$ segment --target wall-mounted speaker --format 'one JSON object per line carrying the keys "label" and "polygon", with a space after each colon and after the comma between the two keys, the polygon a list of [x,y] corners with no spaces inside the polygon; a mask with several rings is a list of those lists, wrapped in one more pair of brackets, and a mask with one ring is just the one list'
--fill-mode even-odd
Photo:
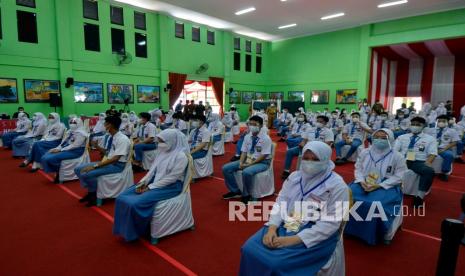
{"label": "wall-mounted speaker", "polygon": [[66,80],[65,87],[68,88],[70,88],[73,84],[74,86],[74,78],[70,77],[69,76]]}
{"label": "wall-mounted speaker", "polygon": [[49,95],[49,99],[50,107],[58,107],[62,106],[62,104],[61,95],[58,93],[50,93]]}
{"label": "wall-mounted speaker", "polygon": [[169,92],[172,88],[172,84],[168,83],[166,86],[167,87],[163,90],[166,92]]}

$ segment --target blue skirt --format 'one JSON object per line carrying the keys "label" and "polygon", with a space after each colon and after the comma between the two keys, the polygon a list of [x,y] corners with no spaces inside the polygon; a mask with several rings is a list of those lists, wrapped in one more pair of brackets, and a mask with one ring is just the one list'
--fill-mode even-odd
{"label": "blue skirt", "polygon": [[12,146],[12,142],[15,138],[19,136],[24,135],[27,133],[25,132],[9,132],[4,134],[3,134],[2,138],[3,146],[9,148],[13,147]]}
{"label": "blue skirt", "polygon": [[13,140],[12,145],[13,153],[11,154],[15,157],[24,157],[28,156],[31,149],[32,145],[36,138],[30,137],[19,136]]}
{"label": "blue skirt", "polygon": [[[353,183],[348,186],[351,188],[354,202],[361,201],[362,203],[357,209],[357,213],[364,221],[357,221],[351,216],[345,228],[345,234],[357,237],[369,244],[374,245],[384,240],[384,236],[390,228],[397,214],[401,208],[402,196],[403,196],[399,186],[394,187],[386,190],[382,188],[376,190],[368,193],[364,191],[359,183]],[[388,220],[384,221],[378,217],[374,218],[369,221],[365,221],[365,219],[368,215],[372,202],[379,201],[383,208]],[[377,207],[373,213],[378,214],[380,213]]]}
{"label": "blue skirt", "polygon": [[59,153],[51,153],[49,152],[44,155],[41,159],[41,164],[44,171],[48,173],[56,172],[58,173],[60,169],[61,162],[64,160],[74,159],[79,157],[82,156],[85,150],[85,147],[81,147],[79,148],[75,148],[70,150],[58,152]]}
{"label": "blue skirt", "polygon": [[160,188],[149,190],[142,194],[138,194],[135,192],[136,186],[134,185],[119,195],[116,199],[113,232],[114,235],[121,235],[127,241],[132,241],[147,234],[149,230],[149,226],[152,218],[156,203],[160,201],[172,198],[180,194],[183,187],[183,181],[178,180],[178,181],[170,185]]}
{"label": "blue skirt", "polygon": [[42,157],[51,149],[55,148],[60,145],[61,142],[61,138],[60,140],[46,141],[37,141],[33,143],[31,152],[30,153],[27,159],[28,159],[29,162],[40,162]]}
{"label": "blue skirt", "polygon": [[[268,227],[265,226],[251,237],[242,247],[241,252],[240,270],[239,275],[243,276],[256,275],[264,276],[269,275],[282,275],[303,276],[316,275],[321,269],[330,259],[336,247],[339,237],[339,231],[337,231],[329,238],[312,247],[308,248],[302,243],[294,246],[276,249],[270,249],[264,245],[262,241],[263,237],[268,231]],[[278,236],[291,236],[296,233],[286,233],[286,229],[282,226],[277,229]],[[309,223],[302,229],[311,228],[312,224]]]}

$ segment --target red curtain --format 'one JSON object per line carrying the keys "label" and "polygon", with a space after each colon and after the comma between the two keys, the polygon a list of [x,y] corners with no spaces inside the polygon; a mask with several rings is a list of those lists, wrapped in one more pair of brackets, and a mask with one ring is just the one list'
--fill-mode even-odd
{"label": "red curtain", "polygon": [[171,73],[170,71],[169,76],[169,82],[171,85],[171,89],[169,92],[169,107],[171,107],[175,104],[177,99],[178,99],[182,92],[187,76],[186,74]]}
{"label": "red curtain", "polygon": [[223,90],[224,79],[222,78],[215,77],[211,77],[209,78],[212,84],[213,91],[215,95],[215,97],[220,106],[220,115],[223,116],[223,96],[224,88]]}

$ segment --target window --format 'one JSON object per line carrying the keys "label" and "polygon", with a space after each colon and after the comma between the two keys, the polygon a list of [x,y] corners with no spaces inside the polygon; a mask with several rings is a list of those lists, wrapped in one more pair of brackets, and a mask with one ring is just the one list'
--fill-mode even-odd
{"label": "window", "polygon": [[251,66],[252,56],[248,54],[246,56],[245,67],[245,71],[247,72],[251,72]]}
{"label": "window", "polygon": [[125,51],[125,47],[124,30],[112,28],[111,30],[112,48],[112,52],[115,53],[121,53]]}
{"label": "window", "polygon": [[198,27],[192,27],[192,41],[199,42],[200,42],[200,28]]}
{"label": "window", "polygon": [[240,53],[236,52],[234,52],[234,70],[240,71],[241,66],[240,62],[241,64],[241,57]]}
{"label": "window", "polygon": [[85,23],[84,26],[84,34],[85,50],[99,52],[100,50],[99,26],[97,25]]}
{"label": "window", "polygon": [[17,13],[17,23],[18,35],[18,39],[20,42],[37,43],[38,43],[37,24],[36,18],[36,14],[34,13],[23,11],[18,10]]}
{"label": "window", "polygon": [[83,17],[89,19],[97,20],[99,19],[98,14],[98,4],[96,1],[84,0],[83,1]]}
{"label": "window", "polygon": [[137,33],[135,33],[135,45],[136,57],[147,58],[147,39],[145,34]]}
{"label": "window", "polygon": [[213,31],[207,30],[207,43],[211,45],[215,45],[215,32]]}
{"label": "window", "polygon": [[256,54],[261,55],[262,53],[262,44],[260,43],[256,43]]}
{"label": "window", "polygon": [[178,38],[184,38],[184,24],[182,23],[176,22],[175,25],[175,36]]}
{"label": "window", "polygon": [[111,23],[113,24],[124,25],[123,8],[121,7],[110,6],[110,13]]}
{"label": "window", "polygon": [[234,38],[234,50],[240,50],[241,46],[240,48],[240,39],[241,38],[238,37]]}
{"label": "window", "polygon": [[143,13],[135,11],[134,14],[134,25],[136,29],[145,30],[146,30],[146,17],[145,13]]}
{"label": "window", "polygon": [[253,43],[249,40],[246,40],[246,44],[245,48],[246,52],[251,52],[252,44]]}
{"label": "window", "polygon": [[256,73],[262,73],[262,57],[258,56],[256,56]]}
{"label": "window", "polygon": [[35,0],[16,0],[16,4],[22,6],[34,8],[36,8]]}

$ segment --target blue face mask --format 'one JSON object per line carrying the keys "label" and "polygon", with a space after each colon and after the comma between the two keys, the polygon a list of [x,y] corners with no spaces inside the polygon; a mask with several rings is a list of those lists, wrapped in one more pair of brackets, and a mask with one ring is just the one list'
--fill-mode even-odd
{"label": "blue face mask", "polygon": [[373,146],[378,149],[381,150],[383,150],[389,148],[389,141],[384,139],[373,139]]}

